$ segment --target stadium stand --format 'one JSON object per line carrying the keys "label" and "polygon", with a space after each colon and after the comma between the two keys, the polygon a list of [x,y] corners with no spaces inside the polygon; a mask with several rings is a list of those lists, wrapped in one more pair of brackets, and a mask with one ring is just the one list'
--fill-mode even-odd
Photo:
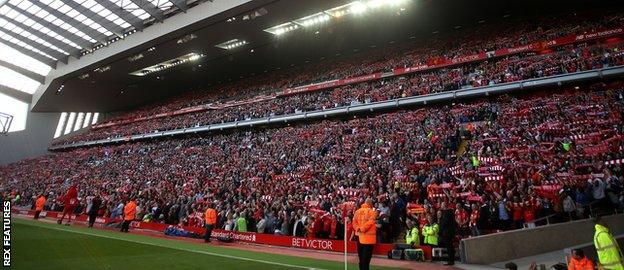
{"label": "stadium stand", "polygon": [[[69,186],[76,186],[78,200],[74,215],[87,215],[96,196],[103,201],[95,216],[112,221],[125,220],[124,204],[131,198],[137,201],[134,221],[165,226],[171,235],[199,235],[181,228],[203,228],[206,209],[213,206],[218,214],[215,229],[332,240],[354,239],[352,221],[356,208],[371,198],[380,215],[376,222],[378,243],[390,244],[405,243],[406,229],[415,223],[419,237],[416,246],[437,247],[438,231],[427,229],[441,222],[446,205],[453,211],[458,233],[454,243],[459,246],[462,239],[624,212],[624,81],[623,76],[576,81],[572,84],[543,87],[498,94],[345,115],[314,121],[302,121],[175,136],[160,136],[139,141],[103,142],[99,140],[197,127],[422,96],[624,66],[624,13],[620,10],[602,12],[589,11],[577,15],[577,21],[556,17],[505,22],[498,25],[478,25],[432,38],[360,52],[187,92],[127,110],[78,132],[52,140],[49,154],[0,166],[0,191],[20,209],[35,209],[40,194],[47,196],[43,211],[58,212],[66,210],[65,195]],[[471,253],[477,263],[494,263],[483,258],[489,253]],[[464,246],[478,246],[481,241],[475,239]]]}
{"label": "stadium stand", "polygon": [[[480,44],[469,40],[465,42],[459,36],[459,43],[454,37],[441,44],[460,43],[460,48],[451,48],[448,53],[441,53],[424,44],[415,49],[400,46],[389,53],[376,51],[337,63],[329,62],[279,74],[272,74],[263,78],[254,78],[212,91],[197,92],[139,110],[97,126],[91,132],[55,140],[54,145],[73,142],[120,137],[137,134],[254,118],[342,106],[346,104],[370,102],[454,90],[462,88],[496,84],[618,65],[623,61],[618,38],[587,43],[561,45],[544,48],[539,45],[528,51],[521,51],[493,59],[489,57],[470,58],[477,55],[512,48],[521,48],[533,42],[559,38],[568,34],[578,34],[622,25],[622,14],[613,14],[579,27],[566,26],[565,21],[547,22],[543,25],[554,24],[553,28],[545,30],[541,27],[534,31],[520,30],[515,35],[518,41],[510,44],[509,38],[495,38],[492,44]],[[434,67],[411,75],[379,79],[369,82],[311,93],[298,92],[296,86],[345,78],[349,78],[389,71],[426,64]],[[435,63],[446,61],[458,64],[444,65],[437,68]],[[496,33],[499,29],[489,29],[490,33]],[[276,89],[287,89],[277,93]],[[531,36],[532,40],[524,37]]]}

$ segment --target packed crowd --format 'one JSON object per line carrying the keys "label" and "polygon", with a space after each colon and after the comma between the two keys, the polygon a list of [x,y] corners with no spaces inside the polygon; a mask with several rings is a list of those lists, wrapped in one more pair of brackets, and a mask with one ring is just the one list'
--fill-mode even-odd
{"label": "packed crowd", "polygon": [[431,72],[414,74],[345,86],[326,91],[317,91],[267,100],[220,109],[185,114],[99,129],[67,139],[72,141],[100,139],[138,134],[241,120],[310,111],[386,100],[456,90],[464,88],[483,86],[594,69],[624,64],[623,43],[601,44],[589,47],[585,45],[578,47],[569,46],[557,52],[535,55],[531,53],[512,56],[497,60],[439,69]]}
{"label": "packed crowd", "polygon": [[[621,44],[591,44],[584,43],[560,48],[556,52],[544,51],[537,55],[533,52],[520,54],[474,63],[470,63],[404,76],[345,86],[318,92],[280,97],[249,104],[162,118],[92,130],[75,136],[62,138],[54,141],[55,145],[73,142],[110,138],[254,118],[293,113],[353,104],[384,100],[500,83],[618,65],[622,64]],[[194,92],[144,107],[112,120],[126,119],[166,112],[201,104],[221,104],[229,100],[241,100],[262,94],[272,94],[285,88],[339,78],[347,78],[426,63],[431,64],[442,59],[454,59],[471,54],[524,45],[537,41],[551,39],[574,33],[589,32],[623,25],[620,13],[587,17],[582,24],[570,24],[568,20],[544,19],[536,25],[534,21],[520,22],[509,22],[512,27],[505,31],[509,35],[501,37],[497,27],[483,26],[446,37],[436,38],[418,44],[400,45],[387,49],[363,53],[341,59],[333,59],[292,69],[247,79],[206,91]],[[487,38],[473,39],[476,32],[478,36]]]}
{"label": "packed crowd", "polygon": [[31,206],[38,195],[48,195],[45,210],[61,210],[61,197],[69,185],[78,186],[80,205],[76,212],[84,212],[94,197],[102,198],[99,216],[120,218],[126,198],[137,198],[137,219],[145,221],[201,226],[206,202],[213,202],[218,214],[217,228],[275,234],[330,238],[341,238],[344,234],[342,223],[365,198],[372,198],[380,214],[377,222],[379,241],[395,242],[407,224],[417,229],[424,244],[436,245],[436,224],[442,204],[454,209],[462,236],[533,226],[540,217],[550,217],[556,221],[587,217],[591,209],[622,210],[624,202],[622,162],[608,162],[624,158],[622,114],[624,106],[622,83],[611,85],[597,84],[578,90],[546,92],[520,97],[504,96],[457,104],[423,108],[343,121],[335,120],[270,129],[255,130],[78,149],[23,161],[0,168],[1,189],[19,205]]}

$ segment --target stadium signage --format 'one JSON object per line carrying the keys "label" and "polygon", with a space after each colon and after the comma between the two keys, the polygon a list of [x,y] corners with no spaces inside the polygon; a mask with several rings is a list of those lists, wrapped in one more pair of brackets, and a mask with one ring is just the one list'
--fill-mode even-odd
{"label": "stadium signage", "polygon": [[3,216],[2,214],[3,220],[3,267],[11,267],[11,201],[5,200],[3,203]]}
{"label": "stadium signage", "polygon": [[481,54],[476,54],[455,58],[450,61],[453,63],[461,63],[478,60],[486,58],[485,53],[479,53]]}
{"label": "stadium signage", "polygon": [[212,235],[215,237],[230,237],[234,240],[236,241],[240,241],[254,243],[256,242],[256,238],[255,234],[251,233],[243,233],[228,231],[215,230]]}
{"label": "stadium signage", "polygon": [[[341,240],[306,238],[249,232],[228,231],[217,229],[213,231],[213,237],[231,237],[234,241],[263,245],[286,247],[290,247],[323,251],[338,252],[344,252],[345,243]],[[160,223],[133,221],[130,226],[134,228],[144,229],[163,232],[169,225]],[[373,254],[386,256],[388,252],[393,249],[393,244],[377,244],[374,249]],[[182,229],[202,235],[206,232],[203,227],[182,226]],[[121,219],[101,218],[97,218],[95,223],[106,224],[116,222],[121,222]],[[33,217],[36,211],[31,210],[23,210],[13,209],[12,211],[26,216]],[[349,253],[357,253],[357,247],[356,242],[348,241],[346,246]],[[79,215],[72,218],[77,222],[86,222],[88,217],[85,215]],[[47,211],[47,217],[54,218],[58,217],[60,213],[52,211]],[[422,247],[425,252],[425,258],[431,258],[431,249],[427,247]]]}
{"label": "stadium signage", "polygon": [[624,29],[622,28],[615,28],[617,29],[612,29],[603,31],[586,34],[582,34],[577,36],[575,40],[577,41],[589,39],[604,37],[622,33]]}
{"label": "stadium signage", "polygon": [[293,237],[292,240],[292,247],[307,248],[316,249],[329,250],[333,250],[333,242],[329,240],[314,239],[310,239],[298,238]]}

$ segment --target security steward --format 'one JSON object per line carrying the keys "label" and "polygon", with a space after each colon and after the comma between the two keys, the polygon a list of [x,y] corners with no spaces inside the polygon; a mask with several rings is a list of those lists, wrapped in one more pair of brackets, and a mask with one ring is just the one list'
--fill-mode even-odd
{"label": "security steward", "polygon": [[206,243],[210,242],[212,231],[217,221],[217,213],[215,209],[212,206],[210,202],[208,202],[207,206],[208,206],[207,210],[205,212],[205,222],[206,232],[204,236],[204,240]]}
{"label": "security steward", "polygon": [[35,203],[35,211],[34,220],[39,219],[40,213],[43,211],[46,200],[46,198],[42,192],[37,199]]}
{"label": "security steward", "polygon": [[595,229],[594,242],[597,252],[600,265],[602,268],[598,269],[615,270],[624,270],[624,265],[623,256],[620,248],[619,247],[618,242],[614,239],[604,221],[599,217],[594,218],[595,225]]}
{"label": "security steward", "polygon": [[359,209],[355,211],[353,221],[353,228],[358,238],[358,245],[357,245],[359,260],[359,270],[369,270],[370,262],[372,257],[373,249],[376,243],[376,221],[378,214],[372,207],[372,201],[369,197]]}
{"label": "security steward", "polygon": [[124,220],[122,224],[121,231],[122,232],[129,232],[129,228],[130,224],[135,218],[137,205],[134,199],[135,198],[130,198],[124,207]]}
{"label": "security steward", "polygon": [[415,224],[411,221],[409,219],[406,223],[408,227],[408,229],[405,236],[406,243],[414,247],[420,246],[419,232],[418,227],[414,225]]}

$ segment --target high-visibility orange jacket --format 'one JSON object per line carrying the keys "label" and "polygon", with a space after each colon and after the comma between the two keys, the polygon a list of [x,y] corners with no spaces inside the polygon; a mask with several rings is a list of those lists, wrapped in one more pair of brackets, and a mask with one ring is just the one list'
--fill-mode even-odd
{"label": "high-visibility orange jacket", "polygon": [[371,208],[371,206],[365,203],[354,213],[353,224],[353,229],[355,230],[361,244],[376,244],[376,224],[377,212]]}
{"label": "high-visibility orange jacket", "polygon": [[205,213],[205,223],[211,225],[215,225],[217,221],[217,215],[216,210],[212,208],[208,208]]}
{"label": "high-visibility orange jacket", "polygon": [[586,257],[582,258],[583,259],[578,260],[574,258],[571,258],[568,265],[568,270],[594,270],[595,268],[594,263]]}
{"label": "high-visibility orange jacket", "polygon": [[45,196],[40,196],[36,201],[35,206],[35,210],[38,211],[43,211],[43,210],[46,200]]}
{"label": "high-visibility orange jacket", "polygon": [[129,220],[133,220],[135,219],[136,211],[136,203],[134,200],[131,200],[125,205],[124,210],[124,220],[128,221]]}

